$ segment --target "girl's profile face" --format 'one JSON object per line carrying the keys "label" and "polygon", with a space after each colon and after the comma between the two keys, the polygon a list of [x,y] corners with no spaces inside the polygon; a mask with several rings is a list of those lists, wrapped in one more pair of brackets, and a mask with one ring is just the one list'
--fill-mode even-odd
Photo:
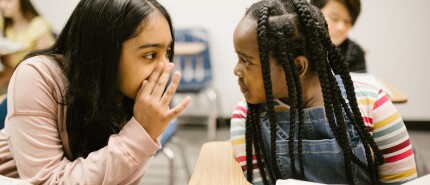
{"label": "girl's profile face", "polygon": [[0,8],[2,16],[6,18],[10,18],[16,15],[17,14],[21,14],[20,9],[20,4],[19,0],[0,0]]}
{"label": "girl's profile face", "polygon": [[343,43],[342,42],[346,40],[348,33],[352,26],[352,20],[350,16],[347,8],[341,3],[335,0],[329,0],[325,6],[321,9],[322,14],[323,13],[328,25],[329,33],[330,37],[332,41],[335,45],[339,45]]}
{"label": "girl's profile face", "polygon": [[120,92],[128,98],[135,99],[138,90],[144,80],[148,79],[155,67],[161,62],[167,65],[169,62],[169,55],[172,42],[172,37],[169,25],[167,21],[162,14],[158,12],[154,12],[139,26],[143,27],[142,31],[135,37],[123,43],[119,68],[119,82],[118,87]]}
{"label": "girl's profile face", "polygon": [[[264,103],[266,99],[264,88],[264,84],[260,60],[256,29],[257,25],[256,21],[249,18],[245,17],[236,28],[233,38],[235,50],[238,57],[238,61],[234,69],[234,73],[238,78],[238,83],[245,98],[249,103],[256,104]],[[272,87],[274,98],[287,98],[287,89],[284,71],[280,65],[278,65],[276,60],[271,53],[269,60],[270,60],[270,66],[272,83]]]}

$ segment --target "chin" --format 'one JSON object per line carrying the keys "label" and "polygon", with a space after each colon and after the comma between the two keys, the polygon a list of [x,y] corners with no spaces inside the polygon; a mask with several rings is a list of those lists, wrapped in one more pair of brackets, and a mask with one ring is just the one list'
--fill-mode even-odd
{"label": "chin", "polygon": [[250,99],[245,97],[245,99],[248,103],[253,104],[259,104],[263,103],[263,102],[255,100],[256,99]]}

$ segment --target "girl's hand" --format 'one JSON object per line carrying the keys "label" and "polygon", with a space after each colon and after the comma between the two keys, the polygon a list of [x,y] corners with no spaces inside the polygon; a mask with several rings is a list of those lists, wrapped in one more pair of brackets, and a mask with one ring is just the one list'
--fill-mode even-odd
{"label": "girl's hand", "polygon": [[166,66],[161,62],[155,69],[148,80],[144,80],[136,96],[133,112],[135,118],[147,132],[150,136],[154,140],[162,134],[164,130],[171,121],[173,119],[181,113],[190,103],[190,97],[186,97],[182,102],[170,110],[169,105],[175,93],[179,83],[181,75],[179,72],[175,72],[173,76],[170,84],[165,92],[164,91],[169,79],[171,73],[174,67],[174,63],[170,63]]}

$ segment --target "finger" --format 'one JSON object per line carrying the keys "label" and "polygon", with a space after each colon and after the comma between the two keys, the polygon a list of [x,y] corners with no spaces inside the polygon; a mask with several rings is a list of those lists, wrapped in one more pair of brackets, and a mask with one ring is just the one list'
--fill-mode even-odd
{"label": "finger", "polygon": [[164,64],[160,62],[154,70],[150,76],[146,85],[145,90],[144,88],[143,92],[145,95],[149,95],[151,94],[153,90],[155,85],[157,82],[164,67]]}
{"label": "finger", "polygon": [[165,68],[157,82],[153,90],[152,95],[159,100],[162,96],[162,95],[166,88],[166,86],[168,82],[172,71],[174,67],[174,65],[173,63],[169,63]]}
{"label": "finger", "polygon": [[181,74],[179,72],[175,72],[172,78],[172,80],[170,84],[166,91],[161,98],[161,100],[160,101],[162,106],[168,106],[170,103],[176,91],[179,84],[180,78],[181,78]]}
{"label": "finger", "polygon": [[173,119],[174,118],[184,111],[185,109],[189,104],[191,100],[192,99],[188,96],[181,102],[182,103],[176,106],[172,109],[167,112],[167,116],[169,119]]}
{"label": "finger", "polygon": [[143,92],[143,88],[144,90],[146,83],[147,85],[147,80],[144,80],[139,88],[137,93],[135,99],[136,100],[140,97]]}

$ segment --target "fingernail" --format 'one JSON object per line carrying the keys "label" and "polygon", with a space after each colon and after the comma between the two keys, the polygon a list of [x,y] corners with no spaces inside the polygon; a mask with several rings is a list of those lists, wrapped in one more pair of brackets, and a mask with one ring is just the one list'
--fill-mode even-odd
{"label": "fingernail", "polygon": [[168,69],[172,69],[174,66],[174,64],[173,63],[169,63],[167,66]]}

